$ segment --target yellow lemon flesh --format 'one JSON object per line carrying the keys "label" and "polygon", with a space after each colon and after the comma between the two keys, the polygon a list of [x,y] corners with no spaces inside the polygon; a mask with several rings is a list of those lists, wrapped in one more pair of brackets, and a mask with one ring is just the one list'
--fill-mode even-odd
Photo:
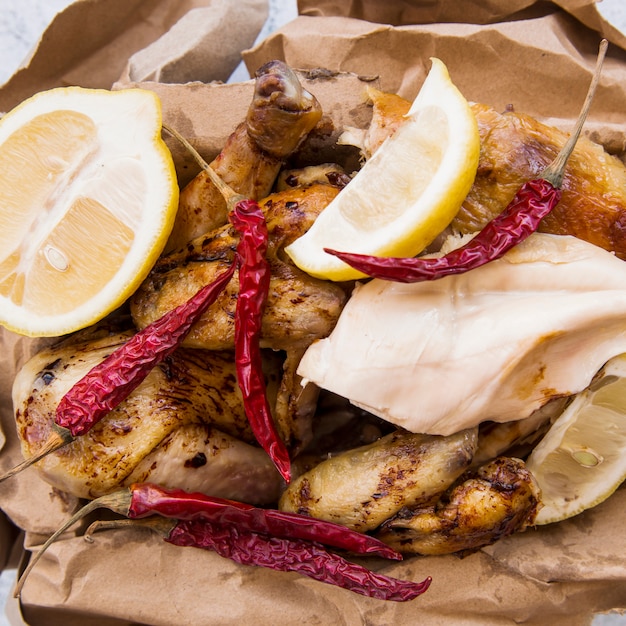
{"label": "yellow lemon flesh", "polygon": [[319,216],[309,231],[285,249],[297,266],[313,276],[336,281],[355,279],[364,276],[335,257],[324,252],[324,248],[380,256],[415,256],[425,249],[450,223],[458,211],[474,180],[478,164],[480,141],[476,119],[468,103],[451,81],[446,67],[440,60],[433,58],[431,69],[404,122],[396,132],[386,140],[342,191]]}
{"label": "yellow lemon flesh", "polygon": [[533,451],[527,461],[528,468],[534,475],[541,489],[543,506],[536,519],[536,524],[541,525],[559,521],[571,517],[604,501],[616,490],[626,477],[626,355],[620,355],[610,360],[587,389],[576,396]]}
{"label": "yellow lemon flesh", "polygon": [[98,321],[125,301],[145,277],[164,246],[173,225],[178,201],[178,188],[172,156],[161,138],[161,105],[155,93],[132,88],[115,92],[72,87],[55,89],[37,94],[0,119],[0,324],[20,334],[31,336],[55,336],[69,333]]}

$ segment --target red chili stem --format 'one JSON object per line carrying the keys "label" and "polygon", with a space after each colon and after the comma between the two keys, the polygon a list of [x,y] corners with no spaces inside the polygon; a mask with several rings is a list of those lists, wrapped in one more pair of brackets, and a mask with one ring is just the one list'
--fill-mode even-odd
{"label": "red chili stem", "polygon": [[337,554],[327,551],[323,546],[302,540],[263,536],[232,524],[218,524],[202,520],[180,520],[165,539],[170,543],[180,546],[191,546],[211,550],[223,557],[245,565],[254,565],[281,571],[294,571],[319,581],[335,585],[359,594],[378,599],[402,602],[412,600],[426,591],[431,581],[430,576],[420,583],[400,580],[376,573],[360,565],[349,561]]}
{"label": "red chili stem", "polygon": [[371,277],[398,282],[411,283],[438,279],[445,276],[463,273],[497,259],[535,232],[540,222],[559,202],[562,192],[544,179],[530,180],[522,186],[513,200],[504,211],[487,224],[480,232],[465,245],[443,256],[434,258],[410,258],[380,257],[341,252],[329,248],[324,251],[336,256],[356,269]]}
{"label": "red chili stem", "polygon": [[285,480],[289,483],[291,476],[290,461],[287,449],[276,429],[266,395],[266,384],[263,374],[260,341],[262,318],[269,290],[270,268],[265,256],[268,243],[268,234],[264,216],[259,206],[254,200],[245,199],[237,202],[228,217],[240,235],[237,251],[239,266],[239,290],[235,318],[235,358],[238,383],[242,393],[245,412],[257,441],[268,454]]}
{"label": "red chili stem", "polygon": [[201,493],[188,493],[182,490],[165,488],[149,483],[139,483],[131,486],[131,500],[124,514],[133,519],[138,519],[155,514],[169,518],[185,520],[202,520],[229,525],[235,525],[239,528],[262,533],[276,537],[313,541],[326,545],[356,553],[396,560],[402,560],[402,555],[376,538],[358,532],[341,525],[299,514],[270,509],[261,509],[245,503],[206,495]]}
{"label": "red chili stem", "polygon": [[233,276],[235,268],[234,264],[209,284],[201,289],[185,303],[180,305],[137,333],[126,343],[93,368],[68,391],[57,407],[55,421],[57,425],[68,430],[75,437],[85,434],[109,412],[128,397],[141,383],[155,366],[168,356],[180,345],[192,326],[215,300]]}

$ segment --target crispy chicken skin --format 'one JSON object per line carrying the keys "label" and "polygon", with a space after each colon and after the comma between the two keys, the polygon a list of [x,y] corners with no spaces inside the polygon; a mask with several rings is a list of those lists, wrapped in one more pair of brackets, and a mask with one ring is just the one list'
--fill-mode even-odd
{"label": "crispy chicken skin", "polygon": [[[245,120],[234,130],[221,152],[210,165],[223,180],[237,192],[249,198],[259,200],[270,193],[278,173],[285,160],[300,144],[321,118],[321,108],[315,97],[303,88],[294,72],[282,61],[272,61],[257,70],[254,95]],[[176,221],[165,248],[166,252],[180,248],[193,239],[225,224],[227,220],[227,208],[223,197],[208,178],[205,172],[201,172],[181,190]]]}
{"label": "crispy chicken skin", "polygon": [[[305,232],[338,191],[335,186],[324,184],[290,189],[270,196],[261,203],[267,221],[269,240],[267,256],[271,270],[270,288],[263,319],[261,342],[264,347],[283,350],[302,349],[316,339],[328,335],[332,329],[346,300],[346,293],[341,286],[313,278],[295,267],[284,255],[283,248]],[[233,261],[238,236],[232,226],[226,225],[209,234],[194,240],[184,249],[163,257],[156,263],[151,273],[131,299],[131,313],[137,327],[142,328],[185,301],[203,286],[209,283]],[[234,318],[238,288],[238,275],[235,271],[235,275],[224,291],[191,331],[184,342],[185,346],[215,350],[232,349],[234,345]]]}
{"label": "crispy chicken skin", "polygon": [[522,461],[514,458],[500,457],[482,467],[444,494],[433,506],[401,510],[397,516],[386,522],[377,534],[378,538],[402,553],[408,554],[437,555],[474,550],[532,525],[539,507],[540,493],[535,480]]}
{"label": "crispy chicken skin", "polygon": [[295,512],[338,523],[359,531],[365,532],[376,528],[403,508],[429,504],[443,492],[468,468],[476,448],[477,429],[470,429],[447,437],[431,436],[397,431],[379,439],[373,443],[332,456],[292,481],[282,496],[278,506],[281,510]]}
{"label": "crispy chicken skin", "polygon": [[[282,480],[269,458],[254,442],[246,420],[231,353],[188,350],[178,350],[154,369],[140,386],[122,403],[87,433],[55,453],[49,454],[37,465],[45,480],[55,487],[79,497],[92,498],[110,492],[134,479],[151,480],[153,475],[165,486],[187,489],[196,487],[208,493],[263,504],[274,501],[280,492]],[[47,439],[54,424],[55,410],[61,398],[73,384],[130,337],[133,331],[117,332],[99,328],[67,339],[40,352],[27,362],[18,373],[13,386],[13,400],[18,434],[25,459],[35,454]],[[274,403],[280,378],[280,361],[266,363],[268,378],[276,381],[269,389],[270,402]],[[235,484],[229,476],[236,474],[240,478]]]}
{"label": "crispy chicken skin", "polygon": [[[510,111],[499,113],[492,108],[482,104],[471,104],[478,123],[481,142],[481,151],[476,179],[465,201],[451,225],[452,230],[464,234],[480,230],[507,206],[523,183],[538,176],[556,155],[569,136],[560,130],[542,123],[527,115]],[[615,253],[619,258],[626,259],[626,166],[617,158],[605,152],[601,146],[582,136],[578,142],[570,158],[563,183],[563,196],[556,208],[542,221],[539,230],[546,233],[562,235],[572,235]],[[348,133],[342,141],[359,146],[365,158],[390,134],[402,123],[402,117],[410,109],[410,102],[391,94],[370,89],[369,96],[373,104],[372,126],[362,135]]]}

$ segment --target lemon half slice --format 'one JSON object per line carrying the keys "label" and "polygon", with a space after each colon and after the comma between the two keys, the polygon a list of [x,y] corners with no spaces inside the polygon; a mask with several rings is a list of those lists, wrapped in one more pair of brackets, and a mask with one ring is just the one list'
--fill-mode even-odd
{"label": "lemon half slice", "polygon": [[348,184],[317,218],[311,229],[285,249],[296,265],[313,276],[338,281],[359,278],[363,275],[335,257],[324,252],[324,248],[381,256],[414,256],[422,251],[454,218],[473,183],[478,165],[480,142],[476,119],[468,103],[451,81],[447,68],[440,60],[433,58],[431,69],[408,113],[405,121],[394,134],[382,144]]}
{"label": "lemon half slice", "polygon": [[537,515],[536,524],[541,525],[559,521],[571,517],[604,501],[619,487],[626,477],[626,354],[610,359],[587,389],[576,396],[529,456],[526,465],[535,477],[541,489],[543,507]]}
{"label": "lemon half slice", "polygon": [[162,250],[173,225],[178,201],[178,188],[172,156],[161,138],[161,106],[157,96],[148,90],[130,89],[116,92],[69,87],[40,92],[0,119],[0,323],[13,331],[30,336],[58,336],[95,323],[126,300],[140,284]]}

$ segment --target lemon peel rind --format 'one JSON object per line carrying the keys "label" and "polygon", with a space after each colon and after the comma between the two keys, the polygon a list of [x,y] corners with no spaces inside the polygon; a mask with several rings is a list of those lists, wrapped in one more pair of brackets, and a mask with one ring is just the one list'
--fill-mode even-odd
{"label": "lemon peel rind", "polygon": [[[158,171],[144,203],[145,211],[140,227],[141,232],[122,263],[106,286],[85,304],[69,312],[51,316],[29,312],[6,297],[0,296],[0,324],[11,332],[30,337],[50,337],[59,336],[79,330],[99,321],[118,308],[128,299],[146,277],[164,248],[175,219],[179,193],[174,162],[170,151],[161,135],[162,112],[161,103],[156,93],[147,90],[133,88],[114,91],[76,87],[53,89],[35,94],[17,106],[0,119],[0,145],[26,121],[34,117],[30,112],[35,107],[35,115],[50,113],[60,109],[80,112],[92,117],[94,98],[106,95],[106,116],[120,115],[127,109],[140,111],[141,121],[133,129],[144,137],[143,146],[150,146],[150,150],[142,151],[140,156],[154,172]],[[153,199],[159,197],[159,210],[151,210]]]}

